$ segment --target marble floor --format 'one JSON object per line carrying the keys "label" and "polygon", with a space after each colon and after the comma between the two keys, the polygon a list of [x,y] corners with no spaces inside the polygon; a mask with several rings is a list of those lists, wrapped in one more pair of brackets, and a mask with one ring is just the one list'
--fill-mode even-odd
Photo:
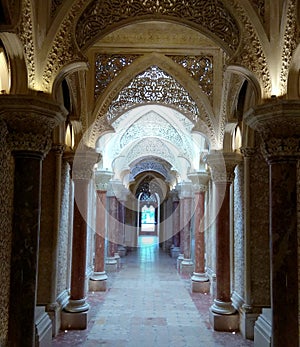
{"label": "marble floor", "polygon": [[232,333],[214,332],[210,326],[208,316],[208,309],[211,304],[211,295],[197,294],[192,294],[190,290],[190,280],[179,275],[176,269],[176,261],[158,247],[155,237],[142,237],[140,241],[140,247],[135,251],[129,252],[126,257],[122,258],[121,267],[118,272],[109,274],[106,293],[89,293],[88,300],[91,306],[91,318],[88,329],[79,331],[62,331],[53,341],[52,346],[60,347],[64,346],[76,346],[137,347],[213,347],[222,346],[239,347],[254,346],[252,341],[244,340],[238,332]]}

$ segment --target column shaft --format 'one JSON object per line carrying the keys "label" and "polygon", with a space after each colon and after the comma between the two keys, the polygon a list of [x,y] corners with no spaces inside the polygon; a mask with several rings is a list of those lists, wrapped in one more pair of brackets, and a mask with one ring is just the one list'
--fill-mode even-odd
{"label": "column shaft", "polygon": [[106,191],[102,191],[98,190],[97,193],[97,204],[96,223],[95,246],[95,264],[94,271],[97,272],[104,272],[105,240],[105,217],[106,195]]}
{"label": "column shaft", "polygon": [[[220,209],[216,219],[216,254],[217,258],[216,265],[216,274],[217,278],[216,289],[216,299],[225,302],[231,302],[230,289],[230,223],[230,182],[222,183],[216,182],[216,199],[218,199]],[[224,195],[219,193],[222,192],[225,191]],[[224,184],[226,184],[226,187],[224,191]],[[223,202],[219,200],[223,198]]]}
{"label": "column shaft", "polygon": [[271,275],[272,287],[272,308],[273,320],[272,325],[273,347],[287,346],[292,347],[298,346],[299,335],[298,334],[298,305],[298,259],[297,254],[298,250],[297,229],[297,160],[284,160],[280,161],[272,161],[270,165],[270,181],[271,187],[270,194],[271,224],[270,222],[271,236],[271,259],[272,271]]}
{"label": "column shaft", "polygon": [[[75,196],[76,197],[81,197],[80,206],[80,210],[76,198],[74,200],[74,211],[73,234],[72,261],[71,284],[71,300],[81,300],[85,298],[85,284],[86,262],[87,229],[87,224],[85,216],[87,216],[87,208],[88,186],[88,180],[74,180]],[[85,306],[86,310],[88,307]]]}
{"label": "column shaft", "polygon": [[10,289],[9,328],[9,346],[17,346],[32,347],[35,343],[35,315],[36,295],[38,255],[38,242],[40,227],[41,182],[41,155],[23,151],[13,153],[15,160],[14,193],[14,205],[12,235],[11,270]]}
{"label": "column shaft", "polygon": [[195,195],[196,206],[194,218],[195,234],[195,273],[204,273],[205,271],[205,250],[204,227],[203,219],[204,215],[204,192],[196,192]]}

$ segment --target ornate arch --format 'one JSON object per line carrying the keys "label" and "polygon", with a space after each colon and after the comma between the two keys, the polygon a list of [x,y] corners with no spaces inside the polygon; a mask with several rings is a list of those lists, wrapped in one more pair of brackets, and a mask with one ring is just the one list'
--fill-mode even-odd
{"label": "ornate arch", "polygon": [[[209,133],[204,134],[213,142],[215,139],[215,119],[211,105],[208,96],[202,91],[197,83],[188,73],[185,69],[171,59],[162,54],[152,53],[146,56],[142,56],[136,59],[122,71],[106,89],[103,94],[97,101],[93,114],[94,123],[92,126],[90,134],[90,146],[94,146],[98,137],[102,134],[98,131],[100,130],[104,131],[103,126],[104,123],[108,124],[106,117],[109,108],[113,101],[130,82],[132,81],[133,77],[143,72],[148,68],[154,65],[157,66],[176,80],[188,93],[194,101],[199,110],[198,118],[204,122],[207,126]],[[197,123],[197,119],[191,120],[195,124]],[[186,113],[186,117],[190,118],[190,114]],[[183,114],[183,110],[178,110]]]}
{"label": "ornate arch", "polygon": [[240,42],[240,31],[236,20],[225,6],[221,0],[198,0],[190,2],[179,2],[175,0],[129,1],[130,0],[105,0],[101,1],[93,0],[86,8],[81,15],[77,22],[76,29],[76,40],[79,47],[84,50],[90,46],[102,36],[110,32],[127,24],[132,21],[161,20],[180,22],[204,33],[219,44],[223,49],[229,53],[233,53],[237,48]]}

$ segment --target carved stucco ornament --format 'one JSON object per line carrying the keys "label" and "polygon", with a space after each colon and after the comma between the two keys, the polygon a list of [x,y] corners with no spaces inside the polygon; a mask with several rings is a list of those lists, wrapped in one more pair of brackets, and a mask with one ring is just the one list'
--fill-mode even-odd
{"label": "carved stucco ornament", "polygon": [[91,45],[102,34],[111,31],[118,26],[128,23],[130,19],[172,20],[181,21],[186,24],[187,23],[201,31],[206,33],[217,41],[228,51],[232,52],[236,50],[240,42],[240,34],[238,25],[235,19],[221,1],[215,0],[198,0],[190,2],[185,2],[173,0],[125,1],[119,0],[101,1],[93,0],[83,12],[78,21],[76,27],[76,39],[77,43],[80,48],[85,48]]}
{"label": "carved stucco ornament", "polygon": [[293,158],[299,158],[300,154],[300,101],[277,100],[268,104],[260,105],[248,111],[245,116],[244,119],[246,123],[260,134],[262,140],[261,149],[262,153],[267,161],[280,160],[288,157]]}
{"label": "carved stucco ornament", "polygon": [[52,130],[60,123],[64,121],[66,114],[66,110],[48,97],[36,96],[32,96],[28,95],[20,97],[20,95],[5,95],[0,98],[0,118],[6,123],[9,133],[7,136],[10,147],[12,151],[28,151],[35,152],[46,155],[51,148],[52,141],[51,138]]}

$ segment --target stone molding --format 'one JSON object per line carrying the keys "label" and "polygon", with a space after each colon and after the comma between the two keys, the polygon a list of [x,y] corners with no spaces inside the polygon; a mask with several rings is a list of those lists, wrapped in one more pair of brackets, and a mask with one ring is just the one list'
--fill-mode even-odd
{"label": "stone molding", "polygon": [[66,110],[60,105],[48,97],[43,96],[21,95],[5,95],[0,98],[0,117],[6,124],[8,131],[7,140],[12,151],[27,151],[40,153],[41,155],[45,156],[51,148],[52,142],[51,136],[54,128],[60,123],[64,121],[66,114]]}
{"label": "stone molding", "polygon": [[211,172],[212,181],[216,183],[232,183],[234,179],[234,170],[237,164],[241,162],[242,158],[241,154],[234,152],[228,153],[230,152],[224,153],[221,151],[217,151],[210,154],[208,154],[206,160],[210,168]]}
{"label": "stone molding", "polygon": [[278,100],[266,104],[260,105],[248,111],[244,118],[246,123],[260,134],[262,139],[261,150],[263,155],[268,162],[271,162],[275,160],[284,160],[288,157],[295,160],[300,157],[300,101]]}

